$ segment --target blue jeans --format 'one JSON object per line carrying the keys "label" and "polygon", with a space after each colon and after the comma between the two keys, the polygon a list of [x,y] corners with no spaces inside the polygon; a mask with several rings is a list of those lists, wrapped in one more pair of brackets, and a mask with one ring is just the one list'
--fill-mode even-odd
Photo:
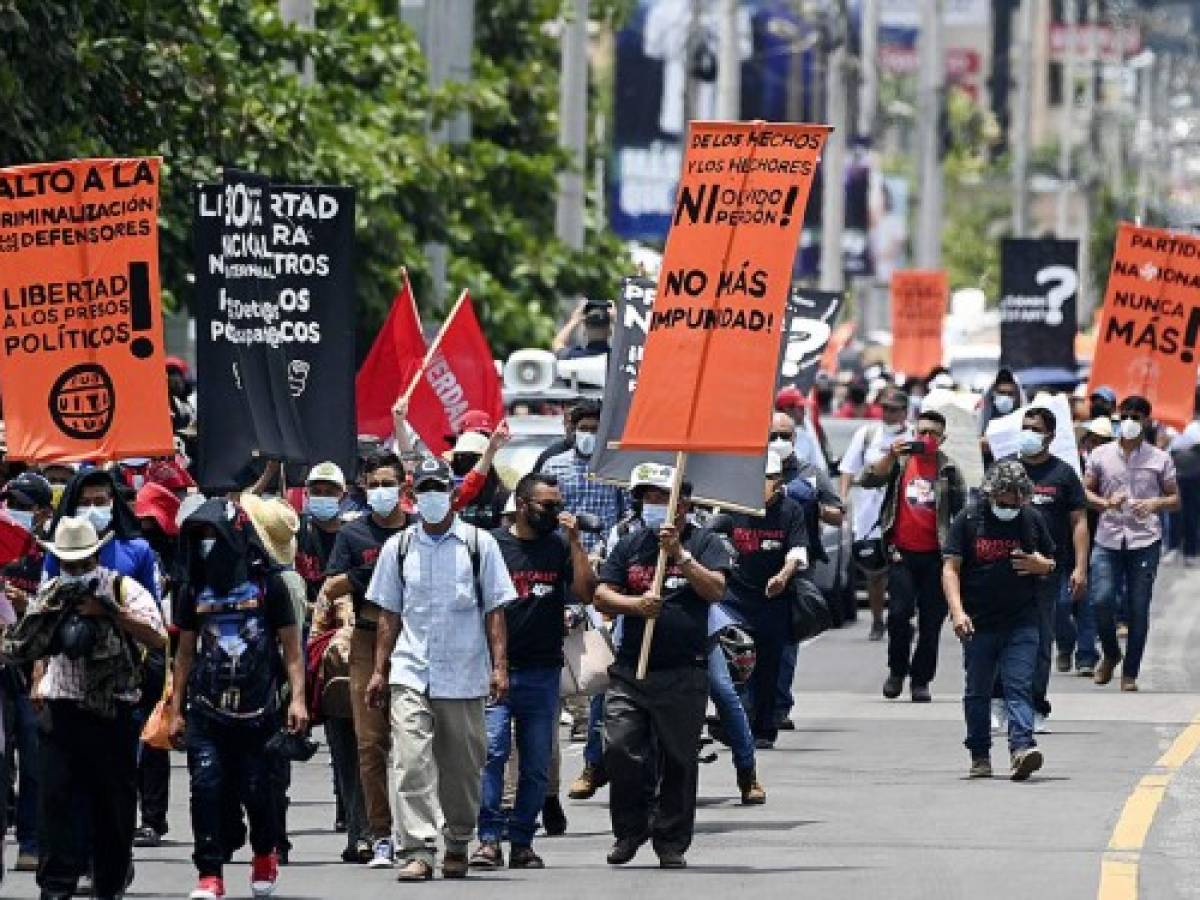
{"label": "blue jeans", "polygon": [[1068,585],[1070,572],[1062,571],[1056,604],[1055,633],[1058,653],[1074,653],[1076,667],[1094,667],[1098,657],[1096,642],[1096,627],[1092,604],[1094,587],[1090,582],[1085,596],[1077,602],[1073,600]]}
{"label": "blue jeans", "polygon": [[709,653],[708,665],[709,677],[709,692],[728,737],[735,767],[739,770],[753,769],[755,765],[754,740],[746,713],[735,688],[724,654],[718,645],[714,644]]}
{"label": "blue jeans", "polygon": [[[506,825],[512,846],[530,846],[537,827],[537,818],[545,802],[553,742],[556,738],[561,670],[558,666],[515,670],[510,673],[508,697],[501,703],[488,705],[485,712],[487,733],[487,753],[482,775],[482,785],[478,832],[481,841],[498,842]],[[511,817],[506,821],[501,808],[504,785],[504,770],[510,755],[514,722],[517,742],[519,772],[515,802]]]}
{"label": "blue jeans", "polygon": [[587,738],[583,752],[583,757],[586,764],[599,768],[603,768],[603,733],[605,713],[603,694],[598,694],[591,697],[589,704],[589,713]]}
{"label": "blue jeans", "polygon": [[990,729],[990,705],[994,680],[999,669],[1009,724],[1009,749],[1014,752],[1037,745],[1033,736],[1034,715],[1033,704],[1034,671],[1039,647],[1039,629],[1035,623],[1007,629],[977,631],[964,645],[963,654],[965,677],[963,704],[967,735],[964,745],[974,757],[989,755],[992,743]]}
{"label": "blue jeans", "polygon": [[1090,565],[1090,578],[1095,588],[1093,596],[1094,608],[1101,645],[1105,657],[1114,660],[1121,659],[1121,650],[1116,633],[1117,585],[1122,578],[1125,582],[1128,607],[1128,636],[1122,673],[1124,677],[1137,678],[1148,636],[1150,607],[1162,544],[1157,542],[1145,548],[1115,550],[1096,545],[1093,549]]}
{"label": "blue jeans", "polygon": [[794,698],[792,689],[798,660],[799,642],[789,642],[784,645],[783,650],[779,663],[779,672],[776,688],[775,715],[776,723],[787,719],[794,705]]}

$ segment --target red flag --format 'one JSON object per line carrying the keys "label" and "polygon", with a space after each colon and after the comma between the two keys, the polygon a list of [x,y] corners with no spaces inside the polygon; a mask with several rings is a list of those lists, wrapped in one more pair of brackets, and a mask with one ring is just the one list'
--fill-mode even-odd
{"label": "red flag", "polygon": [[402,269],[402,286],[394,301],[388,316],[356,378],[357,427],[359,433],[385,438],[393,433],[392,405],[420,370],[426,349],[414,295],[406,271]]}
{"label": "red flag", "polygon": [[490,415],[493,422],[499,422],[504,414],[501,386],[490,347],[482,331],[468,293],[464,290],[431,347],[428,362],[411,395],[408,421],[433,453],[441,454],[451,446],[447,436],[459,433],[461,419],[468,410],[480,410]]}

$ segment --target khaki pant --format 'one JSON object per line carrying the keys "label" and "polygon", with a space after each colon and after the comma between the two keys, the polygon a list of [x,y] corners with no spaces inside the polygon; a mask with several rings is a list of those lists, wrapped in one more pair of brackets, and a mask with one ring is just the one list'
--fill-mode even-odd
{"label": "khaki pant", "polygon": [[458,700],[435,699],[405,686],[391,687],[391,722],[394,751],[392,761],[396,792],[395,805],[400,856],[406,861],[420,860],[432,866],[436,851],[439,818],[444,817],[443,835],[447,852],[465,853],[478,821],[481,793],[481,773],[486,753],[485,698]]}
{"label": "khaki pant", "polygon": [[354,728],[356,734],[361,788],[370,836],[374,840],[390,837],[392,832],[392,816],[389,804],[388,773],[388,756],[390,741],[387,708],[373,709],[366,705],[366,688],[374,668],[375,632],[355,627],[351,641],[350,660],[351,699]]}

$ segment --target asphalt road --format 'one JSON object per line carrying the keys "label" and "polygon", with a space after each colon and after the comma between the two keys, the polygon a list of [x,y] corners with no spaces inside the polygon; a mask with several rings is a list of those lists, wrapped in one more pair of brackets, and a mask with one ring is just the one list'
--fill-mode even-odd
{"label": "asphalt road", "polygon": [[[760,753],[759,772],[769,794],[766,807],[740,807],[728,754],[702,768],[697,832],[686,872],[663,873],[649,847],[628,867],[612,870],[603,859],[611,840],[604,791],[590,802],[567,802],[568,834],[536,842],[549,868],[539,872],[493,872],[457,884],[397,885],[389,873],[338,863],[343,837],[332,833],[333,807],[325,752],[296,771],[292,810],[293,862],[282,871],[277,897],[363,899],[409,892],[504,898],[635,896],[676,900],[685,892],[692,897],[957,898],[1049,897],[1064,900],[1097,898],[1103,856],[1130,793],[1200,709],[1200,607],[1195,603],[1200,571],[1167,567],[1159,578],[1151,640],[1139,694],[1126,694],[1071,675],[1053,675],[1053,732],[1041,739],[1047,765],[1027,783],[965,780],[968,757],[961,744],[961,651],[947,628],[932,705],[883,700],[884,647],[867,641],[865,620],[823,636],[803,649],[796,681],[796,731],[782,734],[776,750]],[[1170,898],[1200,895],[1200,760],[1200,754],[1185,757],[1165,790],[1139,856],[1140,872],[1120,897]],[[195,881],[188,840],[186,771],[176,756],[172,790],[171,833],[164,847],[138,852],[138,876],[129,897],[185,897]],[[229,897],[249,896],[248,861],[243,855],[226,872]],[[1,892],[6,897],[37,897],[32,874],[10,873]],[[565,748],[564,781],[578,772],[580,744]],[[999,769],[1007,756],[1000,746],[992,752]]]}

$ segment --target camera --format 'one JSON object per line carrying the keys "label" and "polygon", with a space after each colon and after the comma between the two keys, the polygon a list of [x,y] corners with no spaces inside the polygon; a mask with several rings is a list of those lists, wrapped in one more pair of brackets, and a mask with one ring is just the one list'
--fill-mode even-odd
{"label": "camera", "polygon": [[53,600],[56,608],[66,611],[55,632],[49,648],[50,655],[63,655],[74,662],[90,656],[97,642],[99,630],[97,621],[92,617],[82,615],[79,610],[96,592],[97,582],[93,580],[85,583],[62,583],[56,587]]}

